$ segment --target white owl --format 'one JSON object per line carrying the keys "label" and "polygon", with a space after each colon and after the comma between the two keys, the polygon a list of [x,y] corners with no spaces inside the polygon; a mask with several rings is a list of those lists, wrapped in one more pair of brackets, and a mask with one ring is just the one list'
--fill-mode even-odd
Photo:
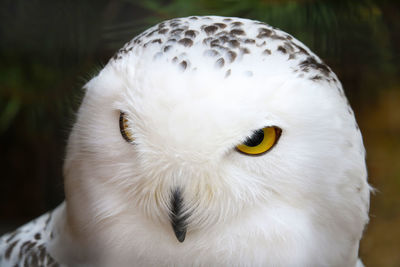
{"label": "white owl", "polygon": [[33,266],[320,266],[361,266],[358,256],[359,242],[368,219],[369,190],[362,137],[337,77],[315,54],[289,34],[261,22],[245,19],[210,16],[180,18],[163,22],[149,29],[125,45],[95,78],[85,85],[85,95],[69,140],[64,168],[66,201],[55,210],[3,237],[0,243],[0,266],[12,266],[18,262]]}

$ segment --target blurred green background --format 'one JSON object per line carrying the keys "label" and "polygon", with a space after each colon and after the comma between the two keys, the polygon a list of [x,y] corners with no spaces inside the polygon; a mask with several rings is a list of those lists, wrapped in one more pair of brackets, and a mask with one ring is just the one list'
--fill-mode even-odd
{"label": "blurred green background", "polygon": [[293,0],[227,0],[223,1],[203,0],[100,0],[96,1],[40,0],[0,0],[0,195],[0,233],[11,229],[56,206],[63,198],[62,165],[67,137],[82,96],[81,86],[98,72],[119,47],[152,24],[174,17],[194,15],[217,15],[245,17],[266,22],[292,34],[312,49],[336,72],[343,84],[362,131],[368,155],[369,181],[378,190],[371,200],[371,220],[361,244],[360,253],[366,266],[400,266],[400,77],[399,73],[400,51],[400,2],[380,0],[341,1]]}

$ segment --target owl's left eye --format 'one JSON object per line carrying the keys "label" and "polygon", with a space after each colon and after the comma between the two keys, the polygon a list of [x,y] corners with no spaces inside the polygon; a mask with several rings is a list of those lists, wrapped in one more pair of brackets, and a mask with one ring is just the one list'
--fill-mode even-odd
{"label": "owl's left eye", "polygon": [[278,127],[272,126],[274,127],[267,127],[254,131],[252,135],[246,139],[243,143],[236,146],[236,149],[240,152],[244,154],[251,155],[260,155],[270,150],[277,142],[281,134],[282,130]]}
{"label": "owl's left eye", "polygon": [[127,142],[132,143],[134,140],[134,138],[129,126],[129,122],[127,118],[126,119],[126,115],[124,112],[120,112],[119,124],[120,130],[122,136]]}

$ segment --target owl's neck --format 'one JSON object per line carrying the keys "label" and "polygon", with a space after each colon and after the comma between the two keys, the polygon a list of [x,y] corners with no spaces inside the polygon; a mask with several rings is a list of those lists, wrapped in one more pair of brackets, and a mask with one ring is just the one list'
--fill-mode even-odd
{"label": "owl's neck", "polygon": [[69,222],[67,210],[67,205],[65,201],[55,209],[51,212],[51,221],[49,224],[49,229],[51,232],[50,239],[47,245],[47,248],[50,253],[60,264],[68,266],[88,266],[85,262],[89,261],[88,257],[90,254],[87,249],[82,249],[86,247],[84,243],[75,235],[74,230]]}

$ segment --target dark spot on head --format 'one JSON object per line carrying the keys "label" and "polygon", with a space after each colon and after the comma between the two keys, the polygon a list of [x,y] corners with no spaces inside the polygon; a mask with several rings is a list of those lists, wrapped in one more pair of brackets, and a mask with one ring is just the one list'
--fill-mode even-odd
{"label": "dark spot on head", "polygon": [[282,52],[284,54],[288,53],[287,52],[285,48],[281,46],[279,46],[277,50],[278,51]]}
{"label": "dark spot on head", "polygon": [[218,39],[214,39],[214,40],[210,42],[210,46],[213,47],[219,46],[219,40]]}
{"label": "dark spot on head", "polygon": [[229,41],[229,38],[225,35],[220,37],[219,36],[219,40],[223,43],[225,43]]}
{"label": "dark spot on head", "polygon": [[218,59],[215,64],[216,67],[221,68],[224,66],[225,62],[225,61],[222,57]]}
{"label": "dark spot on head", "polygon": [[250,50],[247,48],[241,48],[240,50],[242,54],[250,54]]}
{"label": "dark spot on head", "polygon": [[232,22],[231,25],[233,27],[238,27],[243,25],[243,23],[238,21],[236,22]]}
{"label": "dark spot on head", "polygon": [[286,40],[284,37],[276,34],[274,34],[270,36],[271,39],[278,40]]}
{"label": "dark spot on head", "polygon": [[173,30],[169,33],[172,35],[176,35],[174,34],[178,35],[181,34],[184,30],[185,29],[179,28]]}
{"label": "dark spot on head", "polygon": [[294,46],[299,50],[298,53],[303,53],[301,54],[309,55],[309,54],[304,48],[299,45],[298,45],[293,42],[292,43],[293,47]]}
{"label": "dark spot on head", "polygon": [[38,240],[41,238],[41,234],[40,233],[36,233],[34,236],[35,239]]}
{"label": "dark spot on head", "polygon": [[255,40],[253,39],[245,39],[245,43],[248,44],[254,44],[255,42]]}
{"label": "dark spot on head", "polygon": [[164,47],[163,51],[165,52],[169,51],[172,47],[173,46],[168,45]]}
{"label": "dark spot on head", "polygon": [[229,45],[234,48],[235,48],[240,46],[240,42],[236,40],[233,39],[229,41]]}
{"label": "dark spot on head", "polygon": [[212,26],[208,26],[204,28],[204,30],[206,33],[208,35],[213,34],[216,30],[217,32],[218,27],[211,25]]}
{"label": "dark spot on head", "polygon": [[322,76],[318,75],[316,75],[310,78],[310,79],[314,81],[321,80],[322,78]]}
{"label": "dark spot on head", "polygon": [[317,62],[316,58],[309,56],[311,57],[307,57],[307,59],[301,62],[299,65],[302,69],[302,70],[307,72],[309,67],[310,68],[320,71],[323,75],[328,76],[329,76],[330,71],[328,67],[323,63]]}
{"label": "dark spot on head", "polygon": [[172,62],[176,63],[178,60],[179,59],[175,56],[172,60]]}
{"label": "dark spot on head", "polygon": [[162,43],[161,39],[155,39],[150,42],[152,43],[157,43],[161,44]]}
{"label": "dark spot on head", "polygon": [[258,33],[257,38],[266,38],[270,36],[271,36],[272,32],[272,31],[266,28],[260,28],[259,31],[259,35]]}
{"label": "dark spot on head", "polygon": [[181,44],[186,47],[191,47],[193,45],[193,41],[191,39],[187,38],[184,38],[182,39],[177,43]]}
{"label": "dark spot on head", "polygon": [[189,19],[193,20],[197,20],[199,19],[195,16],[190,17]]}
{"label": "dark spot on head", "polygon": [[284,47],[287,51],[288,52],[294,52],[294,47],[288,42],[284,42],[283,48]]}
{"label": "dark spot on head", "polygon": [[265,23],[257,21],[253,21],[253,24],[260,25],[267,25]]}
{"label": "dark spot on head", "polygon": [[237,55],[236,53],[232,51],[228,51],[227,53],[229,61],[229,62],[233,62],[237,56]]}
{"label": "dark spot on head", "polygon": [[230,31],[230,34],[235,35],[245,35],[245,32],[241,29],[234,29]]}
{"label": "dark spot on head", "polygon": [[263,52],[264,55],[271,55],[271,50],[267,49],[266,48]]}
{"label": "dark spot on head", "polygon": [[224,31],[221,31],[217,33],[216,32],[216,36],[227,36],[229,33],[227,31],[223,30]]}
{"label": "dark spot on head", "polygon": [[231,69],[228,69],[225,74],[225,78],[228,78],[231,74]]}
{"label": "dark spot on head", "polygon": [[196,33],[194,30],[188,30],[185,32],[185,36],[191,38],[195,38],[197,34]]}
{"label": "dark spot on head", "polygon": [[174,22],[170,23],[171,28],[172,27],[176,27],[180,26],[180,23],[178,22]]}
{"label": "dark spot on head", "polygon": [[162,28],[164,29],[161,29],[157,32],[160,34],[164,34],[168,32],[168,29],[166,28]]}
{"label": "dark spot on head", "polygon": [[186,69],[188,64],[187,63],[186,61],[181,61],[181,63],[179,64],[182,69],[185,70]]}
{"label": "dark spot on head", "polygon": [[223,23],[216,23],[212,24],[220,28],[221,29],[223,29],[227,27],[227,25]]}
{"label": "dark spot on head", "polygon": [[175,38],[171,38],[167,40],[167,43],[175,43],[177,40]]}
{"label": "dark spot on head", "polygon": [[208,45],[211,40],[214,40],[214,38],[210,37],[208,37],[203,40],[203,44]]}

